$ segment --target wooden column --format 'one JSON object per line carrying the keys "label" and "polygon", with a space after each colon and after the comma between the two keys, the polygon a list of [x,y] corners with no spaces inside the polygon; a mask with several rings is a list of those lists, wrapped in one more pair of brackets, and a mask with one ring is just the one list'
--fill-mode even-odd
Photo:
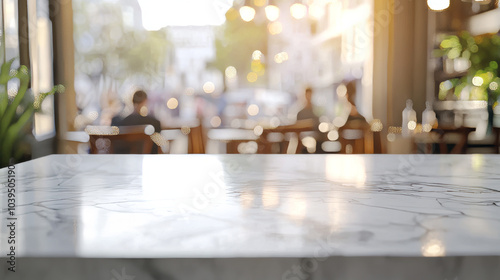
{"label": "wooden column", "polygon": [[[375,0],[375,27],[381,28],[380,32],[375,29],[374,44],[374,118],[381,119],[385,126],[401,126],[402,120],[402,111],[405,107],[406,99],[412,99],[420,122],[421,114],[425,107],[427,88],[428,41],[427,18],[428,13],[426,1],[398,0],[383,1]],[[384,19],[383,15],[388,15],[389,19]]]}
{"label": "wooden column", "polygon": [[57,149],[57,153],[65,153],[70,152],[67,148],[63,146],[62,136],[68,131],[74,130],[74,122],[77,112],[74,85],[74,53],[73,30],[73,13],[71,0],[49,0],[50,19],[52,23],[53,48],[54,60],[53,64],[54,74],[54,83],[64,85],[66,89],[64,94],[56,95],[55,102],[56,113]]}

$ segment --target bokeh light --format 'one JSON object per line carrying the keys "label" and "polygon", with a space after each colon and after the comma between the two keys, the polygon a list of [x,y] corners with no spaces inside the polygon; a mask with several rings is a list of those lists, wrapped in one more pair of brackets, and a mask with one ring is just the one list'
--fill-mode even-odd
{"label": "bokeh light", "polygon": [[409,121],[407,125],[408,129],[411,130],[415,130],[417,126],[417,123],[416,122],[412,120],[413,121]]}
{"label": "bokeh light", "polygon": [[336,92],[339,97],[344,97],[347,93],[347,87],[343,84],[342,84],[337,87]]}
{"label": "bokeh light", "polygon": [[203,90],[204,92],[209,94],[214,92],[215,90],[215,86],[213,82],[205,82],[203,86]]}
{"label": "bokeh light", "polygon": [[271,35],[276,35],[281,33],[283,29],[281,22],[277,21],[276,21],[268,24],[268,30]]}
{"label": "bokeh light", "polygon": [[473,85],[477,86],[479,87],[480,85],[481,87],[484,82],[483,78],[478,76],[475,76],[472,80]]}
{"label": "bokeh light", "polygon": [[334,130],[330,131],[327,135],[327,136],[330,141],[335,141],[339,139],[339,134],[337,130]]}
{"label": "bokeh light", "polygon": [[222,121],[220,117],[218,116],[213,116],[210,121],[211,126],[215,128],[219,127],[220,126],[221,126]]}
{"label": "bokeh light", "polygon": [[257,81],[258,77],[258,74],[254,72],[250,72],[249,74],[248,72],[247,79],[248,81],[252,83]]}
{"label": "bokeh light", "polygon": [[450,0],[427,0],[427,4],[430,9],[436,11],[441,11],[447,9],[450,5]]}
{"label": "bokeh light", "polygon": [[263,127],[259,125],[257,126],[253,129],[253,131],[256,136],[260,136],[263,132]]}
{"label": "bokeh light", "polygon": [[248,106],[247,111],[250,116],[255,116],[259,114],[259,108],[256,104],[252,104]]}
{"label": "bokeh light", "polygon": [[240,15],[243,21],[249,22],[253,20],[255,16],[255,9],[251,8],[253,7],[246,6],[244,6],[239,9]]}
{"label": "bokeh light", "polygon": [[375,119],[371,122],[370,127],[371,131],[376,132],[381,132],[383,129],[383,124],[381,120],[379,119]]}
{"label": "bokeh light", "polygon": [[301,19],[305,17],[307,13],[307,7],[304,5],[300,3],[294,3],[290,8],[290,12],[293,18],[294,17],[296,19]]}
{"label": "bokeh light", "polygon": [[255,60],[261,60],[263,54],[262,53],[260,50],[255,50],[252,54],[252,59]]}
{"label": "bokeh light", "polygon": [[271,5],[269,5],[265,7],[265,11],[266,17],[267,17],[269,21],[275,21],[279,18],[280,12],[279,8],[277,6]]}
{"label": "bokeh light", "polygon": [[235,67],[233,66],[229,66],[225,69],[225,73],[226,77],[232,79],[230,78],[235,78],[237,74],[237,71]]}
{"label": "bokeh light", "polygon": [[175,98],[170,98],[167,102],[167,107],[172,110],[177,108],[178,106],[178,100]]}
{"label": "bokeh light", "polygon": [[274,61],[279,64],[279,63],[283,63],[284,61],[288,60],[289,56],[288,58],[288,53],[284,52],[279,52],[281,53],[276,54],[274,58]]}
{"label": "bokeh light", "polygon": [[320,132],[325,133],[329,131],[330,127],[329,123],[325,122],[321,122],[318,127],[318,128]]}

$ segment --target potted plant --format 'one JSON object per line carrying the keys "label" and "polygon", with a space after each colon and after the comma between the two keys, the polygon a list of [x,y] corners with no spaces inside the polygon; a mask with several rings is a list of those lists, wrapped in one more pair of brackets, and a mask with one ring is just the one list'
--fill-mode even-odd
{"label": "potted plant", "polygon": [[[54,86],[51,91],[38,94],[35,98],[32,94],[29,88],[30,80],[29,72],[27,67],[22,65],[17,69],[11,69],[14,58],[4,63],[0,69],[0,163],[0,167],[6,167],[10,162],[15,162],[21,159],[30,152],[30,144],[28,138],[31,134],[29,123],[32,124],[34,113],[41,109],[41,104],[46,97],[57,92],[62,93],[65,88],[61,85]],[[17,94],[10,96],[7,89],[8,82],[14,79],[19,79],[19,86]]]}
{"label": "potted plant", "polygon": [[[464,30],[456,35],[449,35],[444,37],[440,44],[440,49],[436,50],[437,55],[451,60],[460,59],[468,63],[467,71],[458,77],[449,80],[449,84],[452,84],[454,88],[454,93],[457,98],[461,98],[461,94],[465,91],[469,93],[468,95],[470,100],[483,100],[488,102],[488,112],[489,116],[488,123],[491,128],[493,120],[493,108],[498,105],[498,99],[500,95],[500,36],[497,34],[485,34],[474,36]],[[445,96],[440,93],[440,98]]]}

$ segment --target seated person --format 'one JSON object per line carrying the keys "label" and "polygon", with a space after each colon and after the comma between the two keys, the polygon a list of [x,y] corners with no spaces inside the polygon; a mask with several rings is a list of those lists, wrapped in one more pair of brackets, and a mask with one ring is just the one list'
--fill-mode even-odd
{"label": "seated person", "polygon": [[[313,110],[312,99],[312,95],[313,93],[312,88],[309,87],[305,89],[304,95],[305,103],[304,108],[297,113],[297,121],[306,120],[313,120],[313,125],[312,130],[313,128],[314,133],[313,135],[316,141],[316,153],[321,153],[321,144],[325,139],[325,135],[319,131],[319,117],[315,114]],[[303,153],[307,153],[304,149]]]}
{"label": "seated person", "polygon": [[[161,131],[161,125],[159,121],[155,118],[149,115],[145,116],[140,114],[141,109],[147,105],[147,95],[143,90],[139,90],[134,93],[132,103],[133,101],[134,111],[130,115],[122,119],[115,117],[112,120],[112,126],[122,126],[145,125],[152,125],[157,133]],[[126,147],[121,147],[119,150],[117,147],[117,153],[127,153]],[[153,145],[152,153],[157,153],[157,145]]]}
{"label": "seated person", "polygon": [[342,145],[341,153],[365,153],[366,149],[365,144],[365,139],[367,136],[366,132],[369,130],[370,126],[366,120],[365,117],[360,114],[356,106],[355,99],[356,101],[356,81],[352,80],[345,83],[346,89],[346,97],[348,108],[348,115],[345,124],[339,128],[340,137],[340,141]]}
{"label": "seated person", "polygon": [[346,126],[357,126],[365,128],[369,126],[364,116],[361,115],[357,109],[355,102],[356,92],[356,81],[353,80],[346,83],[346,88],[347,90],[346,94],[346,98],[349,104],[351,105],[349,114],[347,118]]}
{"label": "seated person", "polygon": [[140,110],[147,105],[147,95],[143,90],[139,90],[134,93],[132,103],[133,101],[134,111],[130,115],[122,119],[114,117],[112,120],[112,125],[117,126],[145,125],[150,124],[155,128],[155,132],[161,132],[161,125],[159,121],[155,118],[149,115],[145,116],[141,115]]}

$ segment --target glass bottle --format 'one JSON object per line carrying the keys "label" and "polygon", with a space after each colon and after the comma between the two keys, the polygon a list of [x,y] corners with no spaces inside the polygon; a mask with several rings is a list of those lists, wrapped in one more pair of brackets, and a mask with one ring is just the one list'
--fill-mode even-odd
{"label": "glass bottle", "polygon": [[426,132],[430,132],[432,129],[436,121],[436,115],[434,111],[430,102],[426,102],[426,108],[422,114],[422,121],[423,131]]}
{"label": "glass bottle", "polygon": [[403,110],[402,115],[403,122],[402,123],[402,136],[406,137],[410,136],[410,132],[414,130],[416,127],[417,123],[417,119],[415,110],[413,110],[413,103],[411,99],[406,100],[406,108]]}

